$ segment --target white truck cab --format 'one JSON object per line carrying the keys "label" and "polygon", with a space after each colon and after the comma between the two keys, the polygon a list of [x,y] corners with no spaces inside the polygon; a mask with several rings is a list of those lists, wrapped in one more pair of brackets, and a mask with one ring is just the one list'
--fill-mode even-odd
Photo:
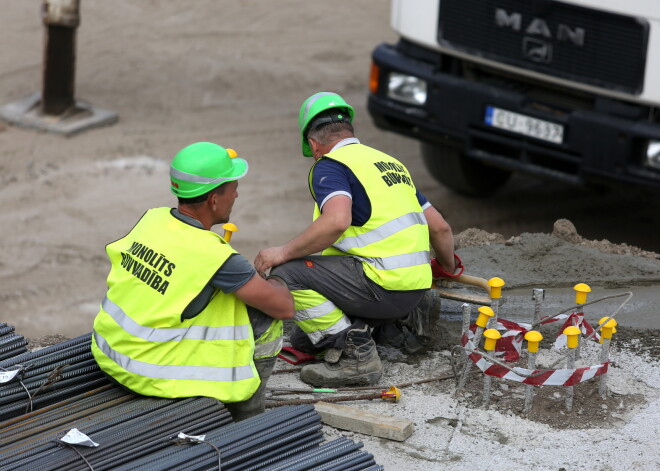
{"label": "white truck cab", "polygon": [[419,139],[426,166],[435,178],[457,192],[478,196],[488,195],[504,184],[513,171],[579,185],[596,183],[609,185],[624,184],[640,188],[660,190],[660,0],[392,0],[391,25],[401,38],[396,45],[382,44],[374,50],[368,109],[378,127]]}

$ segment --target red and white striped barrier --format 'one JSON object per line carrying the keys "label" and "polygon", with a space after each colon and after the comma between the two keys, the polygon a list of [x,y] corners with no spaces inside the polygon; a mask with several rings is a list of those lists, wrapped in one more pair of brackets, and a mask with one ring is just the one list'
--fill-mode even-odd
{"label": "red and white striped barrier", "polygon": [[[502,332],[502,336],[498,341],[496,345],[495,356],[505,362],[515,362],[519,360],[524,336],[532,327],[530,324],[522,323],[518,323],[504,319],[498,318],[496,325],[492,327]],[[562,333],[565,328],[571,325],[578,326],[581,330],[583,335],[587,336],[591,335],[594,331],[593,327],[584,319],[584,313],[563,314],[540,321],[540,325],[556,322],[562,320],[566,320],[558,332],[554,347],[557,350],[566,347],[566,336]],[[600,343],[600,337],[597,332],[591,339]],[[476,331],[476,325],[473,324],[470,328],[472,332]]]}
{"label": "red and white striped barrier", "polygon": [[[490,362],[479,353],[471,353],[467,356],[484,374],[532,385],[573,386],[607,372],[610,362],[592,366],[573,369],[533,370],[517,367],[509,368]],[[506,362],[516,362],[519,358],[524,335],[532,326],[528,324],[520,324],[503,319],[499,319],[495,327],[499,330],[506,330],[501,339],[497,341],[495,355]],[[582,313],[567,315],[562,317],[558,316],[542,323],[554,322],[563,318],[567,319],[564,326],[573,325],[572,322],[582,319],[581,326],[583,333],[593,329],[583,318]],[[477,350],[472,340],[477,327],[474,323],[462,337],[461,345],[469,350]],[[558,340],[554,343],[557,349]]]}

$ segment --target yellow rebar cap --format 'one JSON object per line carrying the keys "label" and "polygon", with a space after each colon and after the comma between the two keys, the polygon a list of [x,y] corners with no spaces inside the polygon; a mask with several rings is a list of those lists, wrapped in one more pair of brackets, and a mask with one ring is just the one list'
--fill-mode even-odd
{"label": "yellow rebar cap", "polygon": [[599,321],[599,325],[602,324],[601,329],[602,334],[602,338],[607,339],[611,338],[613,333],[616,332],[616,328],[615,328],[618,324],[616,320],[612,318],[608,317],[602,317]]}
{"label": "yellow rebar cap", "polygon": [[608,316],[604,316],[606,317],[602,317],[599,321],[599,325],[604,324],[600,327],[605,328],[615,328],[618,324],[616,320]]}
{"label": "yellow rebar cap", "polygon": [[590,286],[584,283],[578,283],[573,288],[576,292],[576,304],[584,304],[587,299],[587,293],[591,292]]}
{"label": "yellow rebar cap", "polygon": [[576,348],[579,343],[579,335],[581,334],[581,330],[576,326],[569,326],[564,329],[563,332],[567,337],[567,348]]}
{"label": "yellow rebar cap", "polygon": [[495,315],[493,309],[488,306],[482,306],[478,308],[479,315],[476,321],[477,326],[484,328],[487,324],[489,319]]}
{"label": "yellow rebar cap", "polygon": [[502,337],[499,331],[495,329],[488,329],[483,333],[486,338],[484,342],[484,349],[488,351],[494,350],[496,345],[496,341]]}
{"label": "yellow rebar cap", "polygon": [[484,333],[483,335],[487,338],[496,340],[501,338],[501,336],[500,332],[496,329],[487,329]]}
{"label": "yellow rebar cap", "polygon": [[534,353],[538,352],[539,342],[544,338],[540,332],[532,330],[526,333],[524,337],[528,342],[528,350],[530,353]]}
{"label": "yellow rebar cap", "polygon": [[544,339],[543,338],[542,334],[540,332],[536,331],[530,331],[525,334],[524,338],[529,342],[539,342]]}
{"label": "yellow rebar cap", "polygon": [[491,288],[490,293],[490,297],[493,299],[497,299],[501,297],[501,289],[505,284],[504,280],[498,277],[493,277],[488,280],[487,284]]}

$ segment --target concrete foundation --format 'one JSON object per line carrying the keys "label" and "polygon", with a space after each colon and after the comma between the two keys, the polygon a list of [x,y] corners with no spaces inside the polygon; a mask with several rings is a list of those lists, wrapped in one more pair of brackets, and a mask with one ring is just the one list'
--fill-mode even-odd
{"label": "concrete foundation", "polygon": [[118,121],[118,114],[112,111],[95,107],[90,104],[77,100],[73,108],[59,116],[46,115],[42,113],[40,106],[40,93],[37,92],[25,98],[5,105],[0,108],[0,118],[13,125],[69,136],[97,127],[113,124]]}

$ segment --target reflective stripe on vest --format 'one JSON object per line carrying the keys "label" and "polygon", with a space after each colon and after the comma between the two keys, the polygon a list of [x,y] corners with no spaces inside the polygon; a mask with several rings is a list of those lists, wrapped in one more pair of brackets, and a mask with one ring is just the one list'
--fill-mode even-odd
{"label": "reflective stripe on vest", "polygon": [[[110,244],[106,248],[111,264],[106,297],[94,322],[92,352],[101,369],[126,387],[142,395],[173,398],[179,397],[208,396],[228,403],[248,400],[258,387],[260,380],[253,361],[255,344],[245,304],[233,294],[215,293],[203,310],[193,319],[181,319],[181,314],[189,304],[206,286],[225,261],[236,252],[215,233],[189,225],[172,216],[169,208],[156,208],[148,211],[126,236]],[[132,268],[137,265],[143,272],[148,270],[159,275],[160,279],[156,287]]]}
{"label": "reflective stripe on vest", "polygon": [[119,306],[114,303],[106,296],[102,303],[102,307],[112,318],[115,322],[127,332],[134,336],[150,342],[163,342],[187,340],[201,340],[205,341],[222,340],[242,340],[250,338],[251,334],[250,329],[247,325],[238,326],[216,327],[193,325],[187,328],[162,328],[158,329],[142,326],[131,319]]}
{"label": "reflective stripe on vest", "polygon": [[[428,225],[423,210],[419,204],[413,181],[406,167],[393,157],[361,144],[355,143],[336,148],[316,162],[333,159],[348,168],[360,182],[365,191],[371,207],[370,219],[361,226],[349,226],[333,245],[323,251],[322,255],[350,255],[362,260],[365,276],[386,290],[409,290],[428,289],[431,285],[430,250]],[[312,182],[314,166],[309,175],[311,192],[314,197]],[[320,217],[318,203],[315,208],[314,218]]]}
{"label": "reflective stripe on vest", "polygon": [[132,359],[112,349],[103,337],[94,331],[94,340],[99,349],[122,368],[131,373],[152,378],[176,380],[219,381],[225,382],[230,381],[238,381],[254,377],[252,366],[248,365],[233,367],[186,366],[180,365],[163,365],[148,363]]}
{"label": "reflective stripe on vest", "polygon": [[382,240],[402,230],[417,224],[427,225],[427,221],[423,213],[411,212],[390,221],[370,231],[355,236],[347,237],[332,245],[345,252],[354,248],[363,247]]}
{"label": "reflective stripe on vest", "polygon": [[406,254],[396,255],[388,257],[375,258],[369,257],[361,257],[357,256],[357,258],[381,270],[393,270],[401,268],[413,267],[420,265],[428,264],[430,259],[430,251],[421,251],[419,252]]}

